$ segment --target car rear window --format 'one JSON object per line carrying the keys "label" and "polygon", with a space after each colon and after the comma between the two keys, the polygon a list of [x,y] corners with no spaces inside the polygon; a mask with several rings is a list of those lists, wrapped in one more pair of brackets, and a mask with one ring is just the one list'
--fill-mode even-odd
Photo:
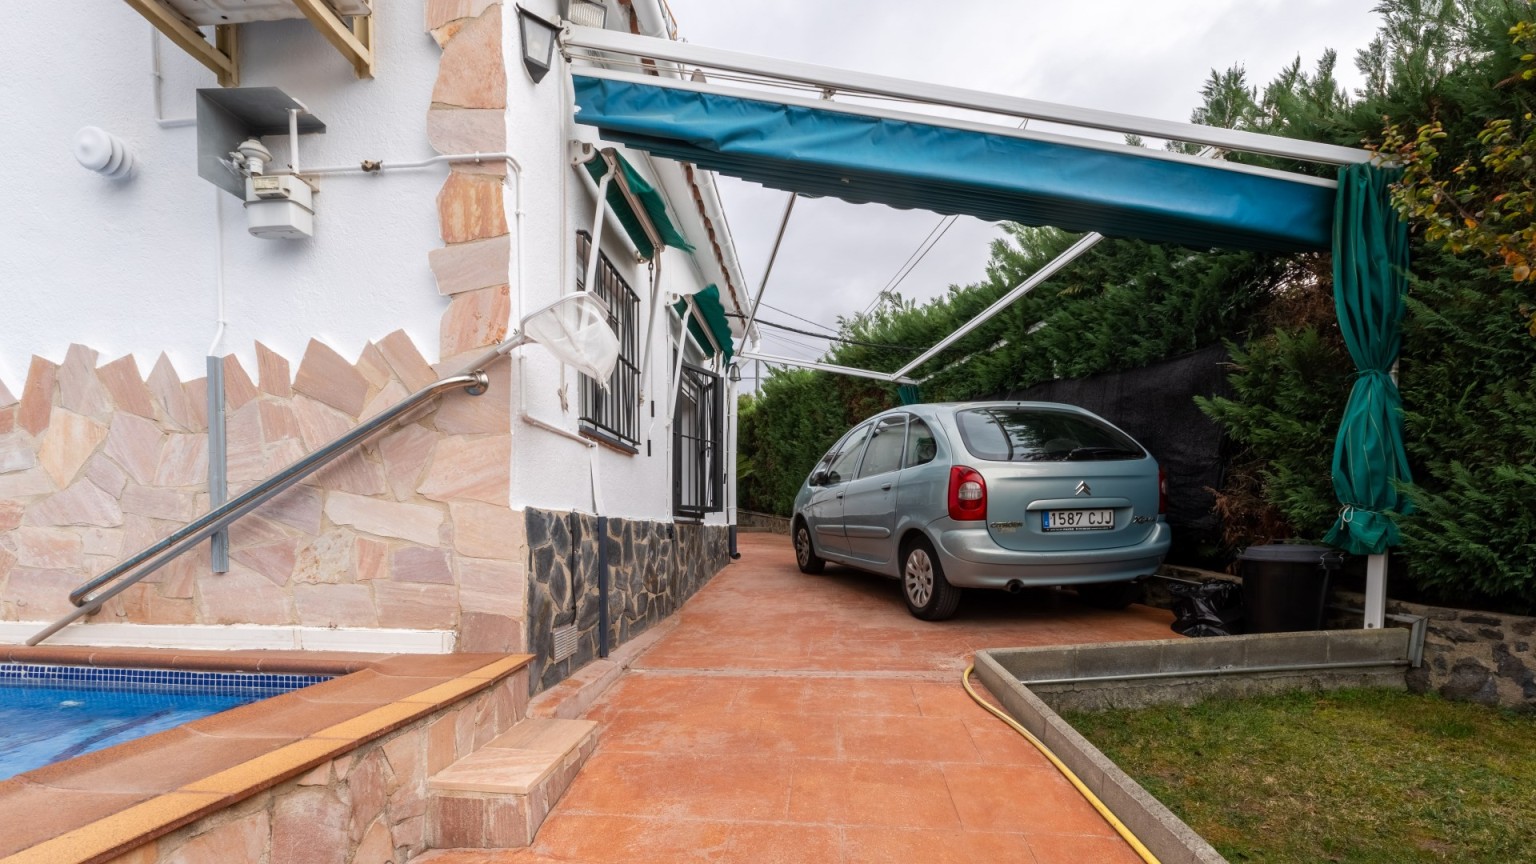
{"label": "car rear window", "polygon": [[1137,459],[1146,456],[1145,450],[1127,436],[1095,418],[1075,413],[1048,409],[1003,407],[971,409],[957,412],[956,419],[962,440],[969,453],[976,458],[991,461],[1071,461]]}

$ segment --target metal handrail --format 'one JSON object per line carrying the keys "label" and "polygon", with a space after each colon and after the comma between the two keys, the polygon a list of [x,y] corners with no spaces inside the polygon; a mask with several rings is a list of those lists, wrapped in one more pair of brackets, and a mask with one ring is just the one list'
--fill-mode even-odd
{"label": "metal handrail", "polygon": [[[355,446],[380,432],[423,403],[449,390],[463,388],[472,395],[479,395],[489,387],[489,378],[483,367],[522,342],[519,334],[488,351],[459,374],[443,378],[406,397],[398,403],[314,451],[224,504],[212,510],[72,591],[68,597],[77,608],[27,640],[27,645],[36,645],[74,621],[99,609],[102,604],[272,498],[320,469]],[[108,585],[106,589],[97,594],[91,593]]]}

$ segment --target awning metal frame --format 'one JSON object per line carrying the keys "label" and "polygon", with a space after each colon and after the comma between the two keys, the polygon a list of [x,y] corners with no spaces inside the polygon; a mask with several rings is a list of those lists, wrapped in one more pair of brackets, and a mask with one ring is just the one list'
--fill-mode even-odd
{"label": "awning metal frame", "polygon": [[[1282,178],[1289,181],[1327,187],[1337,186],[1333,179],[1208,158],[1219,151],[1237,151],[1337,165],[1370,161],[1372,154],[1365,150],[1262,134],[1077,107],[718,49],[699,45],[593,28],[567,26],[561,33],[562,49],[569,58],[589,61],[580,67],[581,75],[830,110],[872,117],[913,121],[957,129],[1134,154],[1146,158],[1199,164],[1224,170]],[[922,365],[988,321],[1096,244],[1103,236],[1090,232],[1058,257],[918,357],[892,374],[752,352],[741,352],[738,357],[899,383],[916,383],[909,376]],[[1198,155],[1134,147],[1117,143],[877,106],[825,101],[830,93],[872,96],[1068,125],[1083,128],[1203,144],[1206,148]],[[616,55],[751,76],[765,83],[793,84],[822,90],[822,100],[710,83],[702,74],[688,74],[686,78],[659,77],[600,67]],[[748,325],[748,339],[756,335],[752,326],[767,284],[760,284],[755,296]]]}
{"label": "awning metal frame", "polygon": [[[572,48],[590,52],[583,74],[615,80],[640,80],[648,84],[804,106],[813,100],[767,92],[733,90],[706,82],[703,68],[750,76],[760,84],[789,83],[818,89],[825,100],[835,93],[886,98],[1062,124],[1068,126],[1196,144],[1218,150],[1244,152],[1338,166],[1372,162],[1376,157],[1366,150],[1269,135],[1076,107],[717,49],[687,43],[597,29],[567,26],[561,36],[562,49],[570,59]],[[1103,238],[1091,231],[1055,260],[896,373],[883,373],[743,351],[738,357],[899,383],[916,383],[904,376],[971,332]],[[1382,627],[1385,596],[1385,555],[1370,555],[1365,628]],[[669,64],[679,64],[675,81],[643,76],[602,68],[615,54],[647,61],[669,79]],[[922,115],[921,122],[1020,137],[1038,137],[1038,133]],[[1138,156],[1167,159],[1172,154],[1066,136],[1052,136],[1077,146],[1139,150]],[[892,119],[912,119],[910,112],[839,103],[836,110]],[[1255,168],[1219,160],[1205,164],[1222,169],[1253,172]],[[748,338],[766,285],[760,285],[750,314]],[[1319,178],[1288,172],[1277,172],[1296,182],[1319,182]],[[1324,179],[1321,185],[1337,185]]]}

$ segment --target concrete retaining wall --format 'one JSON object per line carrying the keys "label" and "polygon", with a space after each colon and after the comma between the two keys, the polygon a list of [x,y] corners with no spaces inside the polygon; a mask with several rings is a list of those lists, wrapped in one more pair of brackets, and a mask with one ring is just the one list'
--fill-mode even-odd
{"label": "concrete retaining wall", "polygon": [[[1123,708],[1172,703],[1186,704],[1212,696],[1245,695],[1305,688],[1322,690],[1361,685],[1403,687],[1409,647],[1409,631],[1401,629],[1329,631],[1027,649],[1002,649],[976,652],[975,665],[979,679],[1019,723],[1047,745],[1164,864],[1218,864],[1226,859],[1059,716],[1057,710]],[[1337,664],[1334,668],[1283,672],[1262,670],[1304,664]],[[1208,675],[1213,670],[1230,670],[1236,674]],[[1165,676],[1101,680],[1117,676],[1154,676]]]}

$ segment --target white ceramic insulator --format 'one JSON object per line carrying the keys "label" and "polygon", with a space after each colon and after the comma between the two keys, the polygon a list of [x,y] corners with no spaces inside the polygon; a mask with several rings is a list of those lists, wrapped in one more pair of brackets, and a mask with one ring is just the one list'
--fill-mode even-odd
{"label": "white ceramic insulator", "polygon": [[76,159],[84,167],[113,179],[120,179],[128,176],[134,168],[133,156],[127,145],[119,138],[97,127],[88,126],[78,130],[73,143],[73,151]]}

